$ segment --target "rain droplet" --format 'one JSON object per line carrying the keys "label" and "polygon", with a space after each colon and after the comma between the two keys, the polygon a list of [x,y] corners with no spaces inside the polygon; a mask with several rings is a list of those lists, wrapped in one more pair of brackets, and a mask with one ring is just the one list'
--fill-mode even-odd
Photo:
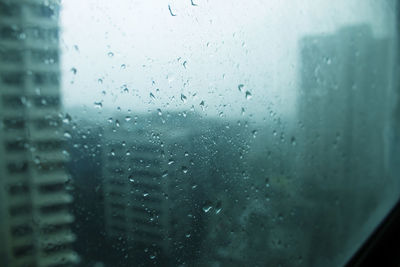
{"label": "rain droplet", "polygon": [[111,156],[115,156],[115,151],[114,150],[110,150],[112,151],[110,152]]}
{"label": "rain droplet", "polygon": [[162,113],[161,109],[158,108],[157,111],[159,116],[162,116]]}
{"label": "rain droplet", "polygon": [[170,165],[174,164],[174,160],[170,159],[169,160],[168,165]]}
{"label": "rain droplet", "polygon": [[62,118],[63,123],[68,124],[70,123],[72,119],[70,115],[68,114],[67,113],[63,119]]}
{"label": "rain droplet", "polygon": [[187,97],[183,94],[181,94],[180,98],[183,103],[186,103],[187,99]]}
{"label": "rain droplet", "polygon": [[185,235],[187,237],[185,238],[190,238],[191,236],[191,234],[189,233]]}
{"label": "rain droplet", "polygon": [[150,93],[150,97],[153,101],[154,100],[156,99],[153,93]]}
{"label": "rain droplet", "polygon": [[168,171],[164,171],[162,174],[162,178],[164,178],[168,176]]}
{"label": "rain droplet", "polygon": [[117,120],[115,121],[116,127],[120,127],[120,125],[119,120]]}
{"label": "rain droplet", "polygon": [[73,68],[72,66],[71,71],[74,75],[77,73],[77,69],[74,67]]}
{"label": "rain droplet", "polygon": [[40,164],[41,161],[39,156],[35,156],[34,161],[35,164]]}
{"label": "rain droplet", "polygon": [[248,91],[246,91],[245,96],[247,100],[250,100],[252,98],[252,94]]}
{"label": "rain droplet", "polygon": [[186,174],[188,172],[188,168],[186,166],[182,166],[181,169],[184,174]]}
{"label": "rain droplet", "polygon": [[143,193],[143,196],[146,197],[150,194],[146,192],[147,193]]}
{"label": "rain droplet", "polygon": [[100,109],[101,109],[103,105],[102,106],[102,102],[94,102],[94,107]]}
{"label": "rain droplet", "polygon": [[238,89],[241,93],[244,87],[244,85],[243,84],[240,84],[238,85]]}
{"label": "rain droplet", "polygon": [[133,183],[135,181],[133,177],[131,175],[129,178],[129,181]]}
{"label": "rain droplet", "polygon": [[186,69],[187,65],[187,61],[184,61],[183,64],[182,64],[185,69]]}
{"label": "rain droplet", "polygon": [[152,260],[156,259],[156,256],[154,255],[150,255],[150,259]]}
{"label": "rain droplet", "polygon": [[173,13],[171,9],[171,7],[172,6],[168,5],[168,8],[171,16],[175,16],[177,15]]}
{"label": "rain droplet", "polygon": [[104,83],[103,82],[103,81],[100,77],[98,80],[99,85],[100,84]]}
{"label": "rain droplet", "polygon": [[185,157],[188,157],[189,155],[190,154],[186,151],[184,154]]}
{"label": "rain droplet", "polygon": [[296,146],[297,142],[296,143],[296,139],[293,135],[291,138],[291,144],[294,146]]}
{"label": "rain droplet", "polygon": [[69,139],[72,138],[72,135],[67,131],[64,132],[64,137],[69,138]]}
{"label": "rain droplet", "polygon": [[122,64],[120,67],[122,68],[120,69],[126,69],[126,64]]}
{"label": "rain droplet", "polygon": [[205,109],[205,102],[203,101],[201,101],[200,104],[201,109],[204,111]]}
{"label": "rain droplet", "polygon": [[207,205],[203,206],[203,208],[202,208],[205,213],[209,212],[212,208],[213,207],[209,204],[205,204]]}
{"label": "rain droplet", "polygon": [[106,54],[110,57],[113,57],[114,55],[114,53],[112,52],[108,52],[108,54]]}
{"label": "rain droplet", "polygon": [[131,116],[126,116],[125,118],[125,122],[126,120],[127,122],[131,120],[132,119]]}

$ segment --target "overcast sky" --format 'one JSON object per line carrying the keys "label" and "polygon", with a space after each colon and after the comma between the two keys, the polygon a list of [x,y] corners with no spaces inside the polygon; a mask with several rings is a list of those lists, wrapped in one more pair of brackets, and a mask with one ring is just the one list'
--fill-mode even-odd
{"label": "overcast sky", "polygon": [[[64,104],[67,110],[78,107],[90,109],[100,108],[101,103],[101,110],[114,111],[119,107],[126,112],[129,108],[132,112],[179,109],[188,111],[193,107],[196,111],[213,116],[217,115],[231,117],[240,116],[243,110],[254,118],[263,118],[273,111],[289,116],[294,113],[299,80],[298,41],[303,35],[332,33],[340,27],[363,23],[370,24],[376,36],[389,36],[393,31],[393,15],[390,11],[391,1],[357,0],[337,0],[333,1],[319,0],[249,0],[245,1],[209,0],[114,0],[63,0],[62,5],[61,21],[62,33],[61,37],[63,81],[62,89]],[[243,83],[242,90],[237,89]]]}

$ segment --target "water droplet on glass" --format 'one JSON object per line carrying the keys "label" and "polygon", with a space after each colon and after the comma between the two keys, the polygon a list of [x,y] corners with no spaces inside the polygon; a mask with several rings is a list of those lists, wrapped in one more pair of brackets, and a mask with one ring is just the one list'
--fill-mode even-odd
{"label": "water droplet on glass", "polygon": [[156,99],[153,93],[150,93],[150,97],[153,101],[154,100]]}
{"label": "water droplet on glass", "polygon": [[154,255],[150,255],[150,259],[152,260],[156,259],[156,256]]}
{"label": "water droplet on glass", "polygon": [[99,78],[98,81],[99,84],[102,84],[103,82],[103,80]]}
{"label": "water droplet on glass", "polygon": [[250,100],[252,98],[252,94],[248,91],[246,91],[245,96],[247,100]]}
{"label": "water droplet on glass", "polygon": [[35,156],[34,159],[34,163],[36,164],[40,164],[41,161],[39,156]]}
{"label": "water droplet on glass", "polygon": [[201,109],[204,111],[205,109],[205,102],[203,101],[201,101],[200,104]]}
{"label": "water droplet on glass", "polygon": [[68,114],[67,113],[63,119],[62,118],[63,123],[68,124],[70,123],[72,119],[70,115]]}
{"label": "water droplet on glass", "polygon": [[112,151],[110,152],[111,156],[115,156],[115,151],[114,150],[110,150]]}
{"label": "water droplet on glass", "polygon": [[182,166],[181,169],[184,174],[186,174],[188,172],[188,168],[186,166]]}
{"label": "water droplet on glass", "polygon": [[190,238],[191,234],[189,233],[185,235],[187,237],[185,238]]}
{"label": "water droplet on glass", "polygon": [[203,208],[202,208],[205,213],[209,212],[212,208],[213,207],[209,204],[205,204],[207,205],[203,206]]}
{"label": "water droplet on glass", "polygon": [[124,64],[123,63],[120,67],[122,68],[120,69],[126,69],[126,65]]}
{"label": "water droplet on glass", "polygon": [[238,87],[238,89],[241,93],[243,91],[244,85],[243,84],[239,84]]}
{"label": "water droplet on glass", "polygon": [[72,138],[72,135],[67,131],[64,132],[64,137],[69,138],[69,139]]}
{"label": "water droplet on glass", "polygon": [[174,160],[170,159],[168,163],[168,165],[172,165],[174,162]]}
{"label": "water droplet on glass", "polygon": [[293,135],[293,137],[291,137],[291,144],[294,146],[296,146],[297,142],[296,143],[296,139]]}
{"label": "water droplet on glass", "polygon": [[126,116],[125,119],[125,121],[129,122],[132,118],[130,117],[132,116]]}
{"label": "water droplet on glass", "polygon": [[134,182],[135,181],[133,177],[131,176],[130,175],[129,180],[130,182]]}
{"label": "water droplet on glass", "polygon": [[164,171],[162,174],[162,178],[164,178],[168,176],[168,171]]}
{"label": "water droplet on glass", "polygon": [[182,64],[185,69],[186,69],[187,65],[187,61],[184,61],[183,64]]}
{"label": "water droplet on glass", "polygon": [[187,97],[183,94],[181,94],[180,98],[183,103],[186,103],[187,99]]}
{"label": "water droplet on glass", "polygon": [[113,57],[114,55],[114,53],[112,52],[108,52],[108,54],[106,54],[110,57]]}
{"label": "water droplet on glass", "polygon": [[171,7],[172,6],[168,5],[168,8],[171,16],[175,16],[177,15],[173,13],[171,9]]}
{"label": "water droplet on glass", "polygon": [[145,192],[147,193],[143,193],[144,198],[145,197],[149,196],[149,193]]}
{"label": "water droplet on glass", "polygon": [[116,127],[120,127],[120,125],[119,120],[117,120],[115,121]]}
{"label": "water droplet on glass", "polygon": [[103,105],[102,106],[102,102],[94,102],[94,107],[100,109],[101,109]]}
{"label": "water droplet on glass", "polygon": [[161,109],[158,108],[157,111],[159,116],[162,116],[162,113]]}
{"label": "water droplet on glass", "polygon": [[77,69],[74,67],[73,68],[72,66],[71,71],[74,75],[77,73]]}
{"label": "water droplet on glass", "polygon": [[188,157],[189,155],[190,154],[186,151],[184,154],[185,157]]}

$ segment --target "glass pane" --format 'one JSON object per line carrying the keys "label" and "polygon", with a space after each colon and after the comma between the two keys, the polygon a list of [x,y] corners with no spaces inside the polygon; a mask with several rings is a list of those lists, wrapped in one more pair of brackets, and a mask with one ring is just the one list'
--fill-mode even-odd
{"label": "glass pane", "polygon": [[5,245],[0,247],[0,266],[253,266],[341,266],[348,260],[382,220],[399,198],[400,135],[399,46],[399,4],[394,1],[351,0],[325,1],[215,1],[197,0],[177,1],[33,0],[29,2],[0,0],[0,157],[0,238]]}

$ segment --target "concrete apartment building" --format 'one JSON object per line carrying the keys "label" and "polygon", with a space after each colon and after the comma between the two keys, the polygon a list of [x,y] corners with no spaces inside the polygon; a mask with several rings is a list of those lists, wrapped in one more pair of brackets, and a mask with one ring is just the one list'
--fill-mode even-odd
{"label": "concrete apartment building", "polygon": [[156,115],[144,115],[140,121],[126,120],[123,116],[114,118],[111,126],[104,129],[103,140],[105,145],[103,149],[102,169],[105,213],[105,223],[106,235],[111,238],[122,239],[126,240],[129,245],[146,248],[154,252],[149,252],[150,258],[154,253],[154,257],[161,253],[172,253],[177,241],[186,238],[176,236],[188,234],[190,226],[185,218],[179,217],[184,213],[187,219],[190,207],[187,203],[187,195],[190,190],[191,165],[188,155],[188,151],[194,151],[190,147],[191,130],[165,123]]}
{"label": "concrete apartment building", "polygon": [[79,259],[70,247],[75,238],[69,228],[74,219],[67,209],[73,198],[66,192],[65,185],[69,178],[64,169],[64,165],[69,156],[63,149],[64,135],[60,113],[59,31],[58,24],[59,3],[55,1],[25,1],[21,0],[13,1],[0,0],[0,161],[0,266],[70,266]]}

